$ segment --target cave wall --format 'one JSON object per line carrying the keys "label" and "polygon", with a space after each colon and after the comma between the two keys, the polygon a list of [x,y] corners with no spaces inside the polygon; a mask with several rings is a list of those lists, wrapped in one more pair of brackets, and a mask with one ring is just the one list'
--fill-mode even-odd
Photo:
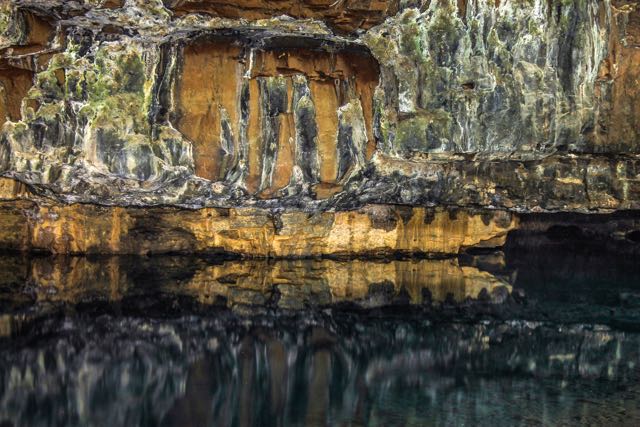
{"label": "cave wall", "polygon": [[381,125],[386,152],[403,157],[428,153],[472,153],[491,157],[497,154],[538,157],[557,152],[584,153],[637,153],[638,123],[633,113],[636,106],[634,85],[629,79],[637,79],[637,43],[634,35],[638,12],[630,2],[586,1],[510,1],[494,2],[478,0],[465,2],[441,1],[424,2],[422,8],[408,8],[362,36],[382,65],[383,90],[381,94],[383,114]]}
{"label": "cave wall", "polygon": [[[366,154],[369,158],[374,149],[372,127],[373,93],[377,84],[377,62],[364,51],[330,52],[297,48],[280,47],[267,50],[260,50],[234,45],[231,37],[215,41],[195,40],[178,50],[179,72],[174,71],[176,83],[172,93],[176,105],[166,108],[172,111],[170,122],[192,142],[195,175],[213,181],[228,181],[245,188],[248,193],[263,198],[271,198],[305,184],[332,187],[349,178],[349,174],[364,164]],[[348,118],[356,119],[347,123]]]}
{"label": "cave wall", "polygon": [[0,116],[5,120],[0,137],[0,174],[30,186],[29,200],[56,204],[79,203],[127,207],[172,206],[184,208],[264,209],[271,212],[303,211],[309,214],[364,210],[367,206],[402,205],[417,208],[495,209],[514,212],[605,212],[640,209],[638,101],[640,14],[634,2],[613,0],[553,0],[291,1],[99,0],[67,1],[4,0],[0,6]]}

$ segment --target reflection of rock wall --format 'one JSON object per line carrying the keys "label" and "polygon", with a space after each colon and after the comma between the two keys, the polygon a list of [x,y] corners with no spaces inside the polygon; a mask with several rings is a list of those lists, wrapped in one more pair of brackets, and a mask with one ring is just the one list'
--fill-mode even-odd
{"label": "reflection of rock wall", "polygon": [[449,426],[464,417],[484,425],[495,422],[495,412],[485,408],[501,407],[501,420],[508,424],[517,423],[526,407],[527,420],[539,425],[550,419],[566,423],[597,424],[605,416],[616,425],[639,416],[635,400],[638,394],[638,335],[573,326],[551,327],[528,322],[440,325],[422,321],[350,316],[328,320],[306,318],[298,322],[274,319],[241,322],[221,316],[209,319],[186,317],[176,320],[115,319],[109,316],[68,317],[41,323],[32,335],[48,337],[28,347],[3,347],[0,351],[0,414],[13,425],[63,424],[68,425],[100,424],[106,420],[115,425],[182,425],[190,421],[198,425],[272,425],[277,421],[284,425],[368,424],[374,417],[383,425],[439,422]]}
{"label": "reflection of rock wall", "polygon": [[[379,306],[386,305],[405,295],[410,303],[417,304],[443,301],[450,295],[456,302],[469,298],[477,298],[483,288],[490,294],[496,287],[503,286],[510,290],[509,284],[488,273],[473,267],[460,266],[455,259],[441,260],[426,260],[379,262],[352,260],[346,262],[327,260],[306,260],[276,261],[272,263],[238,262],[228,262],[220,266],[211,266],[198,271],[190,281],[181,284],[181,291],[194,296],[204,303],[213,302],[220,296],[224,297],[230,305],[261,305],[271,298],[274,291],[278,293],[277,305],[284,308],[299,309],[309,305],[322,305],[341,302],[357,302],[366,306]],[[424,300],[427,294],[431,300]]]}
{"label": "reflection of rock wall", "polygon": [[484,288],[489,296],[498,286],[509,292],[511,288],[507,282],[475,267],[461,266],[456,259],[432,260],[376,261],[352,260],[348,261],[326,260],[229,261],[222,263],[209,263],[202,259],[176,256],[164,256],[156,258],[120,257],[89,258],[83,257],[38,257],[0,256],[0,266],[13,273],[3,276],[0,287],[10,290],[5,296],[0,293],[0,302],[5,298],[20,306],[22,288],[34,289],[37,302],[58,301],[72,303],[97,300],[117,301],[149,291],[190,297],[204,304],[218,304],[224,300],[229,307],[253,306],[257,308],[272,304],[282,308],[291,309],[335,304],[341,302],[355,302],[367,307],[388,305],[397,302],[419,304],[444,301],[448,298],[458,301],[477,298]]}

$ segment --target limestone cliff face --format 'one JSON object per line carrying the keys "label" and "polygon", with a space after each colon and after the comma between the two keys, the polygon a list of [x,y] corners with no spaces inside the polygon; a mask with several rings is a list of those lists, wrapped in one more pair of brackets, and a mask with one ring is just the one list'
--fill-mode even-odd
{"label": "limestone cliff face", "polygon": [[75,202],[114,206],[173,206],[185,208],[267,209],[266,213],[301,212],[315,214],[362,210],[371,205],[404,205],[413,208],[448,206],[517,211],[605,211],[640,208],[638,95],[637,82],[640,77],[640,13],[633,2],[608,0],[427,0],[419,1],[347,0],[343,1],[303,0],[220,2],[213,0],[84,0],[70,1],[4,0],[0,11],[0,118],[5,119],[0,140],[0,173],[28,185],[31,191],[53,204]]}
{"label": "limestone cliff face", "polygon": [[452,254],[469,247],[495,247],[503,245],[508,232],[518,224],[518,218],[506,211],[475,212],[379,205],[368,205],[358,210],[309,213],[297,210],[278,212],[254,208],[205,208],[190,210],[162,207],[133,208],[105,207],[84,204],[60,205],[33,196],[23,187],[7,180],[0,181],[0,210],[0,247],[11,250],[79,254],[94,253],[150,254],[182,252],[193,253],[223,253],[263,257],[305,257],[311,255],[329,255],[342,256],[354,254],[385,256],[393,252],[407,255],[420,254]]}

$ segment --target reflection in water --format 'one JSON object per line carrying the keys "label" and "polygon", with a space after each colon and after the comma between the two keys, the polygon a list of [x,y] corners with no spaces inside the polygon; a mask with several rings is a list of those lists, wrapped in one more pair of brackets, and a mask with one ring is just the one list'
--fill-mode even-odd
{"label": "reflection in water", "polygon": [[193,257],[44,257],[0,256],[0,331],[0,426],[59,425],[213,425],[217,426],[360,425],[388,426],[423,425],[528,425],[551,424],[639,425],[640,417],[640,266],[637,259],[598,252],[594,249],[528,244],[521,246],[510,244],[501,252],[439,260],[348,261],[328,260],[263,261],[222,261]]}
{"label": "reflection in water", "polygon": [[74,303],[97,299],[115,300],[149,290],[193,297],[202,304],[226,303],[229,307],[274,305],[284,309],[299,309],[309,306],[321,306],[347,301],[355,301],[366,307],[387,304],[395,298],[403,298],[414,304],[421,304],[426,297],[430,301],[443,301],[447,298],[457,301],[477,297],[484,288],[490,294],[496,290],[510,292],[511,288],[505,280],[472,266],[461,266],[457,259],[373,261],[360,260],[340,261],[325,259],[280,260],[274,261],[257,260],[214,262],[200,258],[169,256],[155,258],[135,257],[111,257],[97,258],[75,257],[56,257],[24,258],[17,256],[0,257],[4,269],[13,273],[0,278],[0,289],[5,288],[11,296],[25,298],[15,290],[28,286],[37,301],[61,301]]}
{"label": "reflection in water", "polygon": [[227,313],[213,318],[189,317],[171,320],[114,317],[106,315],[53,318],[37,326],[37,343],[18,343],[0,353],[0,412],[11,425],[275,425],[420,425],[485,424],[511,425],[515,423],[604,422],[623,424],[640,418],[637,402],[640,397],[640,336],[601,328],[577,326],[561,328],[526,322],[493,322],[482,324],[434,324],[416,319],[403,321],[394,316],[370,318],[343,313],[289,318],[241,319]]}

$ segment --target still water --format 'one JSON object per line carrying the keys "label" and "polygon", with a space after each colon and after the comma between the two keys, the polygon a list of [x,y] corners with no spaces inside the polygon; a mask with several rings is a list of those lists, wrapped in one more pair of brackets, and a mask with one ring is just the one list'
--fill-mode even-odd
{"label": "still water", "polygon": [[147,258],[117,257],[102,258],[28,257],[6,253],[0,259],[0,426],[106,425],[241,426],[606,425],[640,425],[640,257],[632,252],[604,251],[583,243],[571,246],[529,241],[526,245],[510,244],[504,251],[472,254],[453,259],[244,261],[170,256]]}

